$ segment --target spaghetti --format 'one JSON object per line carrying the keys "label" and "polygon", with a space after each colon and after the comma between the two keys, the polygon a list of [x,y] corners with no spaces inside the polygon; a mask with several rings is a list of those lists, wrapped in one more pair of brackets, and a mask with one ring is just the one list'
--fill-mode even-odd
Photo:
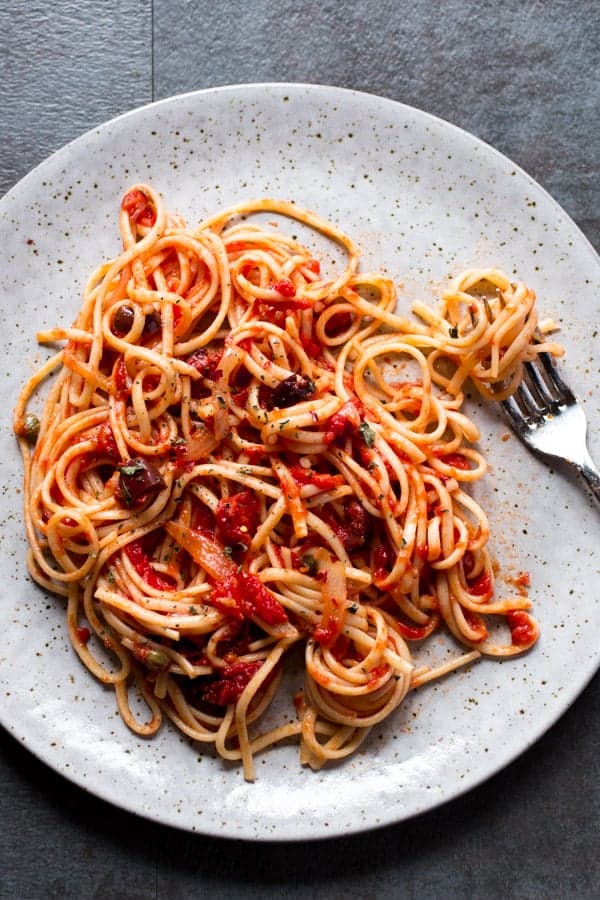
{"label": "spaghetti", "polygon": [[[66,598],[69,636],[81,660],[99,680],[113,687],[123,721],[138,734],[153,735],[165,716],[193,740],[213,745],[224,759],[242,761],[246,779],[253,780],[253,754],[292,735],[300,739],[302,761],[315,768],[353,753],[375,725],[388,717],[412,688],[486,655],[506,657],[528,650],[539,636],[523,590],[501,600],[495,596],[487,517],[465,489],[485,474],[486,462],[474,445],[479,431],[461,410],[467,378],[486,396],[507,396],[519,382],[523,363],[543,349],[559,355],[561,347],[542,338],[532,291],[495,270],[472,270],[459,275],[436,310],[416,303],[417,323],[397,315],[395,286],[380,274],[358,272],[358,249],[341,230],[291,203],[269,199],[237,205],[193,228],[166,212],[161,198],[150,186],[136,185],[124,196],[119,213],[123,253],[95,271],[85,286],[82,307],[73,326],[39,333],[40,343],[66,343],[23,388],[13,422],[24,459],[29,572],[40,585]],[[346,266],[336,278],[323,278],[318,261],[296,239],[246,221],[250,213],[280,213],[316,230],[346,250]],[[257,722],[272,703],[287,659],[304,654],[304,687],[296,694],[294,719],[257,736]],[[465,649],[442,667],[416,666],[412,650],[444,625]],[[55,373],[40,422],[27,408],[32,396]],[[130,704],[129,685],[136,684],[150,711],[142,722]],[[493,621],[506,624],[505,637],[494,638]]]}

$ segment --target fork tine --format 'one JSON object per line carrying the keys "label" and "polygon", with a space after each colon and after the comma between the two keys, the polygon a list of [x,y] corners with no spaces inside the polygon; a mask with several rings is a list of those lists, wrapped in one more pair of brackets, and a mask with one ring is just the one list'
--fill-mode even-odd
{"label": "fork tine", "polygon": [[525,364],[522,371],[522,377],[519,385],[509,399],[512,401],[508,413],[513,421],[518,417],[525,427],[540,424],[548,411],[548,407],[535,385],[535,378],[530,378]]}
{"label": "fork tine", "polygon": [[558,372],[557,368],[552,361],[551,355],[547,352],[541,352],[538,356],[547,376],[547,380],[555,392],[558,403],[570,405],[576,403],[576,398],[569,386],[565,384]]}
{"label": "fork tine", "polygon": [[524,364],[523,379],[530,393],[536,404],[537,412],[542,415],[546,415],[549,413],[555,414],[559,412],[560,404],[545,378],[539,368],[534,362],[528,362]]}
{"label": "fork tine", "polygon": [[518,434],[528,429],[528,423],[514,395],[513,394],[500,403],[507,416],[510,421],[511,426]]}

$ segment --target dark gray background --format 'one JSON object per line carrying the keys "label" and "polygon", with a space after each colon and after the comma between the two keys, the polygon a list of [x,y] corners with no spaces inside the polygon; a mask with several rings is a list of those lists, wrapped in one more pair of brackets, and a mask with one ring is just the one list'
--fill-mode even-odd
{"label": "dark gray background", "polygon": [[[511,157],[548,189],[597,248],[600,244],[598,177],[598,118],[600,95],[600,7],[596,1],[418,2],[323,0],[318,3],[261,0],[210,2],[155,0],[21,2],[6,0],[0,7],[0,194],[54,150],[96,124],[136,106],[177,93],[221,84],[261,81],[302,81],[332,84],[376,93],[422,108],[471,131]],[[466,796],[410,822],[360,836],[316,843],[261,845],[192,836],[142,821],[85,794],[40,764],[3,732],[0,741],[0,898],[93,897],[258,897],[457,898],[461,897],[596,898],[600,893],[600,764],[600,681],[597,676],[573,707],[548,734],[507,769]]]}

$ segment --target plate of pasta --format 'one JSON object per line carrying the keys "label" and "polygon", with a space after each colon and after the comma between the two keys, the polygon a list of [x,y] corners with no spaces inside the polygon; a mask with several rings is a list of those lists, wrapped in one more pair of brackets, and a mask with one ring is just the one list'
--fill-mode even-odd
{"label": "plate of pasta", "polygon": [[[39,757],[83,787],[135,813],[188,830],[251,839],[295,839],[349,833],[404,819],[454,797],[500,769],[538,738],[570,704],[597,668],[599,614],[591,590],[598,573],[600,516],[576,481],[534,459],[511,437],[495,403],[517,387],[524,363],[546,350],[584,398],[592,436],[600,417],[597,398],[582,386],[599,339],[588,328],[600,271],[595,253],[554,200],[511,162],[460,129],[392,101],[334,88],[300,85],[247,85],[183,95],[134,111],[83,136],[35,169],[0,204],[6,272],[2,302],[8,318],[11,370],[6,373],[13,417],[2,426],[4,481],[2,723]],[[583,571],[564,536],[576,532]]]}

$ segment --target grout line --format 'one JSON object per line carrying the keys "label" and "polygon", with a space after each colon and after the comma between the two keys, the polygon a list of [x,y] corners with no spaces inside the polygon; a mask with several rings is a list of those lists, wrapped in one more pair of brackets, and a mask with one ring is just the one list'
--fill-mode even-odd
{"label": "grout line", "polygon": [[155,101],[155,49],[154,26],[154,0],[151,0],[151,77],[151,100]]}

